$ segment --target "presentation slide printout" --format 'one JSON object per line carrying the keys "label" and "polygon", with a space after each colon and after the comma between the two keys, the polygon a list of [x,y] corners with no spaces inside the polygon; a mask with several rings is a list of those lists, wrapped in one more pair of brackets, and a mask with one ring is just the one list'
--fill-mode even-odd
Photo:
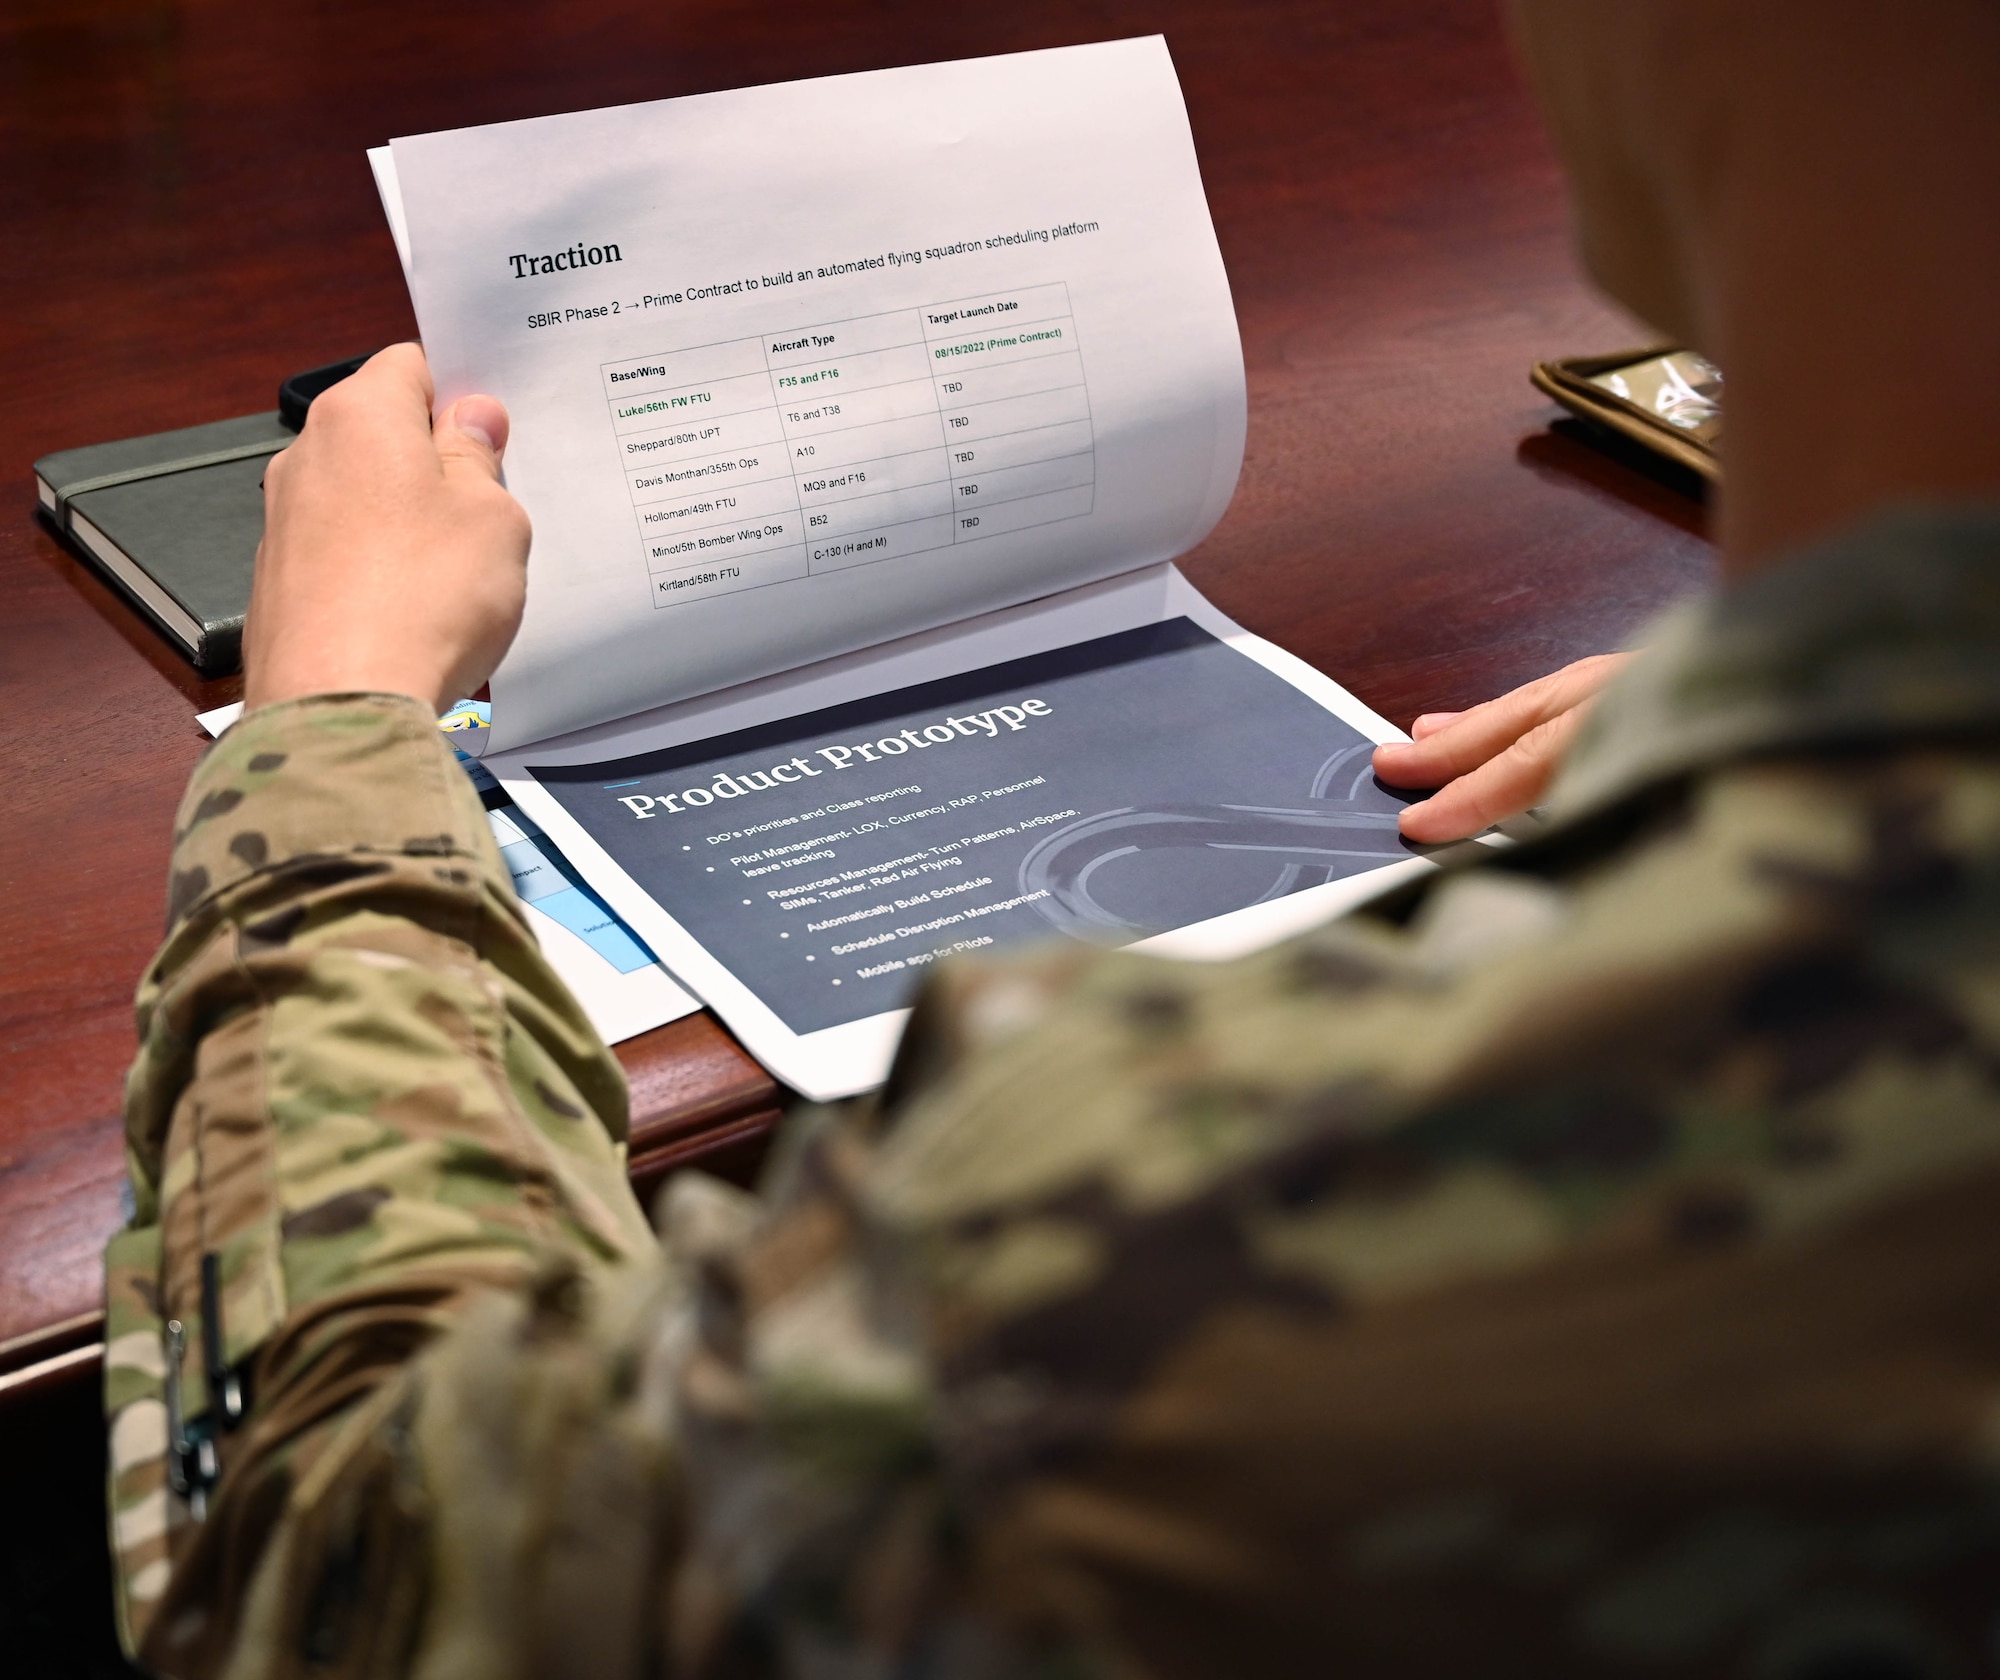
{"label": "presentation slide printout", "polygon": [[1189,619],[1177,618],[681,747],[599,763],[529,769],[628,874],[710,950],[729,952],[734,971],[797,1034],[901,1008],[926,967],[943,956],[1057,934],[1108,943],[1129,943],[1411,855],[1396,828],[1401,799],[1378,787],[1368,764],[1374,741]]}
{"label": "presentation slide printout", "polygon": [[1399,732],[1327,678],[1232,623],[1165,565],[494,758],[490,767],[627,924],[784,1080],[819,1098],[866,1088],[883,1078],[911,995],[937,961],[1040,939],[1143,948],[1191,958],[1231,957],[1301,930],[1428,864],[1400,838],[1396,817],[1406,798],[1374,779],[1371,749]]}

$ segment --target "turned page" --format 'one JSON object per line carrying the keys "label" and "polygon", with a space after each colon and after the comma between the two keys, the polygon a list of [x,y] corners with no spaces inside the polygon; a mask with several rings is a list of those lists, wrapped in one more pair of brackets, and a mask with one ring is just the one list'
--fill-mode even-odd
{"label": "turned page", "polygon": [[476,389],[502,397],[514,417],[505,478],[534,520],[527,620],[493,683],[494,747],[532,742],[1171,559],[1201,541],[1229,503],[1243,454],[1245,399],[1240,343],[1179,88],[1164,42],[1153,38],[765,87],[399,139],[376,162],[442,403]]}

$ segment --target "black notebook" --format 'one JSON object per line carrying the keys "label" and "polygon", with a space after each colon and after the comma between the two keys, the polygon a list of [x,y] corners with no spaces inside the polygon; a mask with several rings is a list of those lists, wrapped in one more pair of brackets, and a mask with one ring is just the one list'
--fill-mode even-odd
{"label": "black notebook", "polygon": [[226,675],[240,666],[242,632],[263,525],[262,479],[268,458],[297,439],[313,399],[363,365],[365,354],[294,374],[280,386],[278,411],[49,454],[35,463],[39,503],[51,522],[180,646],[203,675]]}
{"label": "black notebook", "polygon": [[256,552],[263,530],[262,476],[269,457],[295,440],[296,434],[274,412],[54,453],[34,463],[40,504],[54,523],[181,647],[204,675],[222,674],[237,668]]}

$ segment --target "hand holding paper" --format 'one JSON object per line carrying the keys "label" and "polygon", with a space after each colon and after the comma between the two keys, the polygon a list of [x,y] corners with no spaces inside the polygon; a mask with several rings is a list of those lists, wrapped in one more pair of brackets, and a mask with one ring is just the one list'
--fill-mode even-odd
{"label": "hand holding paper", "polygon": [[467,395],[431,422],[432,383],[421,348],[407,344],[390,347],[316,400],[300,441],[273,458],[265,474],[266,519],[245,635],[246,699],[250,708],[311,693],[374,691],[411,694],[437,708],[485,683],[519,627],[525,595],[529,523],[523,508],[499,483],[499,459],[508,438],[508,412],[491,396]]}

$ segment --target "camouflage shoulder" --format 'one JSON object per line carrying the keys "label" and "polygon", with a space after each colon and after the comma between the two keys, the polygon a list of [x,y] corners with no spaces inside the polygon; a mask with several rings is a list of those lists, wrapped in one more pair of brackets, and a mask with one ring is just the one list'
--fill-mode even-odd
{"label": "camouflage shoulder", "polygon": [[[916,1008],[911,1066],[929,1067],[887,1129],[869,1189],[870,1215],[900,1234],[956,1339],[1011,1336],[1025,1320],[1143,1324],[1150,1357],[1227,1297],[1356,1303],[1538,1264],[1604,1232],[1795,1234],[2000,1153],[2000,1022],[1986,1001],[2000,967],[2000,920],[1979,882],[2000,869],[2000,762],[1989,755],[1915,752],[1863,768],[1840,759],[1747,766],[1706,777],[1679,812],[1575,877],[1538,875],[1518,862],[1443,876],[1399,926],[1353,918],[1246,961],[1210,966],[1059,953],[958,964]],[[1168,1254],[1203,1254],[1201,1289],[1163,1290],[1150,1279]],[[1138,1314],[1125,1291],[1156,1303]]]}

